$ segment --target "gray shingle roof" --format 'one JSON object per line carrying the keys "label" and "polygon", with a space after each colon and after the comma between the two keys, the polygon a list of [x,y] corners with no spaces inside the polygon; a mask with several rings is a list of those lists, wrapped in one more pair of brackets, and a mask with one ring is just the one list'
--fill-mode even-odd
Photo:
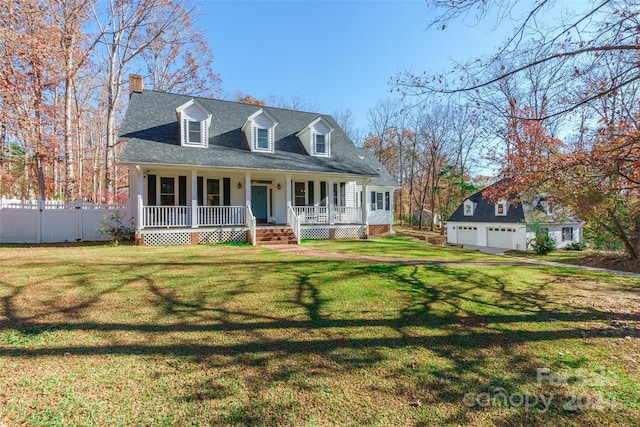
{"label": "gray shingle roof", "polygon": [[482,196],[484,189],[470,196],[466,199],[476,203],[476,207],[472,216],[464,216],[464,201],[460,204],[456,210],[447,221],[454,222],[485,222],[508,223],[518,223],[523,222],[525,218],[523,209],[521,203],[514,204],[510,204],[506,216],[495,216],[495,203],[490,203],[488,199]]}
{"label": "gray shingle roof", "polygon": [[379,186],[388,186],[397,188],[401,187],[389,173],[382,163],[380,163],[374,155],[369,149],[365,148],[358,148],[359,156],[363,157],[363,160],[367,162],[373,168],[378,172],[379,176],[371,179],[368,185]]}
{"label": "gray shingle roof", "polygon": [[[119,161],[125,164],[152,164],[249,169],[280,170],[342,174],[377,177],[379,173],[358,155],[358,150],[331,116],[269,107],[144,90],[140,93],[133,93],[118,137],[129,139]],[[192,99],[197,99],[212,115],[209,133],[209,148],[180,146],[179,127],[175,109]],[[251,152],[245,134],[240,130],[247,118],[262,107],[278,121],[275,131],[275,153]],[[321,115],[335,129],[331,135],[331,158],[315,157],[308,155],[302,143],[295,134]]]}
{"label": "gray shingle roof", "polygon": [[565,208],[556,205],[551,213],[544,211],[539,204],[540,200],[545,200],[544,196],[540,195],[536,195],[529,199],[525,198],[520,202],[514,204],[510,203],[506,216],[495,216],[495,204],[490,202],[488,198],[483,197],[484,188],[466,199],[477,203],[473,216],[464,216],[464,201],[460,204],[456,210],[447,221],[454,222],[481,222],[504,223],[518,223],[530,221],[534,218],[542,223],[571,223],[580,222],[579,218],[574,215]]}

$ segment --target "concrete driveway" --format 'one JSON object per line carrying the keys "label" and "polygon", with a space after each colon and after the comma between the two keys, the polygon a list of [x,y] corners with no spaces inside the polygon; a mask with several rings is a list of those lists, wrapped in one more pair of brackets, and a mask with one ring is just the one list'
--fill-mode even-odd
{"label": "concrete driveway", "polygon": [[474,250],[486,253],[498,255],[502,255],[509,249],[499,248],[495,248],[483,246],[467,245],[465,245],[467,244],[463,245],[463,249],[470,250]]}

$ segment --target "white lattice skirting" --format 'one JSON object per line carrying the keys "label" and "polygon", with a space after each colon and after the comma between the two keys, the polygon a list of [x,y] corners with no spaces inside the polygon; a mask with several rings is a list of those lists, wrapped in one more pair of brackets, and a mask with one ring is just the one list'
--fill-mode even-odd
{"label": "white lattice skirting", "polygon": [[330,232],[328,228],[301,228],[301,239],[330,239]]}
{"label": "white lattice skirting", "polygon": [[247,232],[243,230],[224,230],[220,231],[200,232],[198,242],[200,244],[212,243],[231,242],[247,242]]}
{"label": "white lattice skirting", "polygon": [[237,229],[232,229],[212,230],[192,232],[188,231],[179,231],[143,232],[144,241],[144,245],[154,246],[163,245],[189,245],[196,242],[192,239],[193,233],[197,233],[197,243],[201,244],[229,242],[247,242],[247,230],[239,228]]}
{"label": "white lattice skirting", "polygon": [[[354,226],[350,227],[336,227],[334,230],[334,239],[350,239],[365,238],[364,226]],[[301,229],[301,239],[307,239],[311,240],[316,239],[330,239],[331,235],[330,228],[326,227],[305,227]]]}
{"label": "white lattice skirting", "polygon": [[335,228],[335,238],[339,239],[364,238],[364,227],[346,227],[344,228]]}
{"label": "white lattice skirting", "polygon": [[144,234],[144,245],[156,246],[157,245],[187,245],[191,244],[191,233],[187,232],[174,232],[170,233],[154,233]]}

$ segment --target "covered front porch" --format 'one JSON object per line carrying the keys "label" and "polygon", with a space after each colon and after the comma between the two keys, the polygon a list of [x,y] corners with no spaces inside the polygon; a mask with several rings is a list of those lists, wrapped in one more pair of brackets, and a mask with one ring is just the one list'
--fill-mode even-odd
{"label": "covered front porch", "polygon": [[307,175],[271,172],[246,172],[206,169],[192,169],[187,172],[183,169],[164,167],[145,167],[139,166],[131,171],[131,190],[136,195],[130,198],[130,212],[135,212],[136,234],[139,244],[193,244],[232,241],[243,241],[256,244],[260,226],[279,225],[292,229],[298,244],[301,239],[362,238],[367,237],[367,209],[362,206],[363,193],[366,189],[366,180],[362,178],[324,175]]}

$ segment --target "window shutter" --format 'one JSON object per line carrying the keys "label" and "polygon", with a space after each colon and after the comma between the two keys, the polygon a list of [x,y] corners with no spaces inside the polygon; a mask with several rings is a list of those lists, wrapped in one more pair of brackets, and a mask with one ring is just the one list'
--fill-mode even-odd
{"label": "window shutter", "polygon": [[374,211],[376,210],[376,193],[375,191],[371,191],[371,210]]}
{"label": "window shutter", "polygon": [[390,209],[390,192],[385,192],[385,210],[389,211]]}
{"label": "window shutter", "polygon": [[182,140],[182,144],[183,146],[187,144],[188,139],[188,121],[187,119],[183,119],[182,122],[182,136],[181,134]]}
{"label": "window shutter", "polygon": [[231,205],[230,201],[231,191],[231,182],[230,178],[223,178],[223,205],[225,206],[229,206]]}
{"label": "window shutter", "polygon": [[157,198],[156,183],[157,181],[155,173],[154,175],[148,175],[147,180],[148,191],[147,198],[147,205],[150,206],[156,206],[157,202],[156,200]]}
{"label": "window shutter", "polygon": [[326,181],[321,181],[320,184],[320,198],[321,206],[326,206],[327,204],[327,185]]}
{"label": "window shutter", "polygon": [[306,202],[310,205],[313,205],[314,203],[314,181],[308,181],[308,188],[307,192],[308,196],[308,201]]}
{"label": "window shutter", "polygon": [[198,203],[199,207],[204,205],[204,195],[203,193],[204,181],[203,177],[199,176],[197,178],[197,195]]}
{"label": "window shutter", "polygon": [[179,202],[178,205],[181,206],[186,206],[187,204],[187,177],[185,176],[179,176],[178,197]]}

